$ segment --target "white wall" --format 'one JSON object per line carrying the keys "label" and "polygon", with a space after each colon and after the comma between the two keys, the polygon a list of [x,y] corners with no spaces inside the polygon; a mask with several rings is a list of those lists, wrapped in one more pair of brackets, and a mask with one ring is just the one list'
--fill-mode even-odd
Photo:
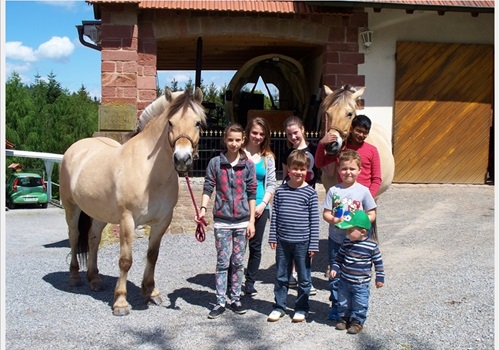
{"label": "white wall", "polygon": [[[365,76],[366,91],[362,97],[365,101],[365,108],[362,113],[367,115],[374,122],[381,124],[392,134],[395,79],[395,57],[397,41],[410,41],[439,43],[494,44],[494,14],[481,14],[477,17],[472,17],[471,12],[464,13],[446,12],[444,16],[439,16],[436,11],[416,11],[412,14],[408,14],[403,10],[382,9],[381,13],[376,13],[367,7],[369,28],[373,31],[373,43],[365,57],[365,64],[359,65],[358,73]],[[362,41],[359,47],[362,51]]]}

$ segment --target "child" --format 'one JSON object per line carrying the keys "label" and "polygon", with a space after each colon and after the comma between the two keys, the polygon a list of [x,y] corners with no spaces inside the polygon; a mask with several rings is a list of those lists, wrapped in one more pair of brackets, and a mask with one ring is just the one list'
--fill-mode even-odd
{"label": "child", "polygon": [[[342,181],[328,190],[323,203],[323,217],[325,221],[329,223],[329,231],[328,248],[330,267],[334,263],[334,259],[338,252],[345,237],[345,232],[334,225],[342,221],[345,216],[354,211],[358,210],[362,210],[366,211],[371,221],[374,221],[376,217],[376,204],[367,187],[357,182],[357,178],[361,170],[361,162],[360,155],[355,151],[351,150],[347,150],[340,153],[338,172]],[[339,319],[337,307],[338,294],[337,294],[338,278],[331,278],[329,286],[331,292],[330,299],[332,302],[332,310],[328,315],[328,319],[336,321]]]}
{"label": "child", "polygon": [[315,190],[307,184],[306,177],[310,163],[310,159],[304,150],[295,150],[290,155],[287,161],[289,180],[277,188],[274,198],[269,238],[270,247],[276,250],[276,260],[277,272],[274,289],[275,299],[274,308],[267,320],[271,322],[278,321],[285,314],[288,291],[288,277],[292,270],[292,264],[294,263],[297,271],[298,281],[298,292],[295,307],[295,311],[292,322],[302,322],[307,318],[309,310],[309,296],[311,285],[311,258],[319,249],[319,225],[318,196]]}
{"label": "child", "polygon": [[195,220],[198,224],[205,215],[210,198],[215,188],[216,196],[213,208],[215,243],[217,254],[217,260],[215,276],[217,303],[207,317],[214,319],[220,317],[225,310],[228,273],[229,264],[231,263],[230,289],[231,308],[235,313],[243,314],[247,311],[242,307],[240,300],[244,261],[247,239],[252,238],[255,233],[255,206],[256,190],[255,167],[253,162],[249,161],[241,148],[244,141],[244,129],[238,124],[230,124],[225,129],[223,139],[227,151],[211,159],[207,167],[199,216]]}
{"label": "child", "polygon": [[317,169],[315,165],[314,156],[316,152],[316,147],[312,144],[306,141],[305,136],[305,130],[304,125],[301,119],[295,116],[293,116],[286,119],[284,123],[285,131],[287,138],[288,149],[282,154],[282,167],[284,180],[287,180],[288,169],[286,161],[293,150],[304,150],[310,159],[306,180],[309,185],[314,188],[317,180]]}
{"label": "child", "polygon": [[[312,144],[306,141],[305,136],[305,130],[304,125],[301,119],[295,116],[291,116],[286,119],[284,123],[285,133],[287,137],[287,150],[281,155],[282,163],[283,177],[285,182],[288,178],[288,171],[286,161],[293,150],[304,150],[310,159],[306,180],[309,185],[314,188],[317,181],[318,170],[315,165],[314,156],[316,152],[316,147]],[[289,280],[289,288],[297,288],[297,279],[296,277],[297,273],[295,267],[293,267]],[[313,286],[311,286],[310,295],[316,295],[317,291]]]}
{"label": "child", "polygon": [[[362,163],[362,170],[357,181],[363,185],[368,187],[373,198],[376,198],[377,193],[382,183],[381,174],[380,158],[377,148],[371,144],[364,141],[369,135],[371,127],[371,120],[365,115],[356,115],[352,121],[349,135],[346,142],[346,149],[352,149],[359,153]],[[317,167],[326,170],[332,167],[332,163],[337,162],[337,157],[331,156],[325,154],[325,145],[337,140],[337,136],[328,133],[319,141],[315,156],[315,162]],[[339,183],[342,180],[338,178]]]}
{"label": "child", "polygon": [[267,121],[262,118],[258,117],[251,120],[247,125],[245,131],[246,137],[244,143],[244,150],[248,158],[254,162],[256,171],[257,188],[255,216],[255,236],[248,241],[249,250],[249,254],[244,291],[244,295],[253,296],[257,295],[257,291],[254,286],[262,255],[262,243],[267,222],[269,218],[269,204],[275,191],[276,183],[275,160],[274,155],[270,148],[270,130]]}
{"label": "child", "polygon": [[351,334],[357,334],[361,331],[366,320],[369,302],[371,271],[372,264],[374,265],[376,274],[376,288],[381,288],[384,284],[384,270],[382,256],[376,241],[367,238],[367,232],[371,227],[370,217],[361,209],[350,214],[343,219],[345,220],[335,225],[340,229],[347,230],[347,237],[344,241],[335,259],[329,277],[334,278],[340,273],[338,289],[338,307],[340,319],[336,325],[336,330],[347,330]]}

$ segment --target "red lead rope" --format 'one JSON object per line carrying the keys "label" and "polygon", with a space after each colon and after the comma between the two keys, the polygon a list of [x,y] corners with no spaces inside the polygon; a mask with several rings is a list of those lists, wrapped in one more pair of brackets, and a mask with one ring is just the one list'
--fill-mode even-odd
{"label": "red lead rope", "polygon": [[[205,239],[205,226],[207,226],[208,225],[205,219],[206,218],[201,218],[201,223],[198,223],[195,233],[195,237],[199,242],[203,242]],[[194,196],[190,183],[188,175],[186,175],[185,178],[191,197],[195,209],[196,215],[196,217],[199,217],[199,213]]]}

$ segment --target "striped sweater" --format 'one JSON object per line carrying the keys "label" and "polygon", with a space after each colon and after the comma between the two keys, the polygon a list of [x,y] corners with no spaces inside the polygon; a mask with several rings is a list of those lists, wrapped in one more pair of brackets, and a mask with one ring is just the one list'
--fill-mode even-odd
{"label": "striped sweater", "polygon": [[376,282],[384,282],[384,277],[385,279],[382,257],[378,245],[374,240],[368,239],[360,241],[350,241],[349,239],[345,239],[339,251],[331,268],[338,273],[340,270],[340,277],[350,282],[359,284],[362,283],[370,282],[371,278],[371,272],[372,264],[374,265],[376,274]]}
{"label": "striped sweater", "polygon": [[319,213],[318,196],[315,190],[309,185],[304,187],[296,188],[290,187],[286,182],[277,188],[273,201],[269,239],[269,243],[277,243],[278,240],[294,243],[309,241],[309,251],[319,251]]}

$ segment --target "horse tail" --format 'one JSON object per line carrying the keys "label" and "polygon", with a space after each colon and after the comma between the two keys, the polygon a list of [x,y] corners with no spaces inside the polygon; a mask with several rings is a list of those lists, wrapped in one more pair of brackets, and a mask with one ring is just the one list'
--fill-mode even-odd
{"label": "horse tail", "polygon": [[78,224],[78,232],[79,230],[78,243],[76,249],[76,254],[78,258],[80,266],[82,267],[86,266],[88,256],[89,248],[89,234],[90,228],[92,224],[92,218],[83,211],[80,214]]}

